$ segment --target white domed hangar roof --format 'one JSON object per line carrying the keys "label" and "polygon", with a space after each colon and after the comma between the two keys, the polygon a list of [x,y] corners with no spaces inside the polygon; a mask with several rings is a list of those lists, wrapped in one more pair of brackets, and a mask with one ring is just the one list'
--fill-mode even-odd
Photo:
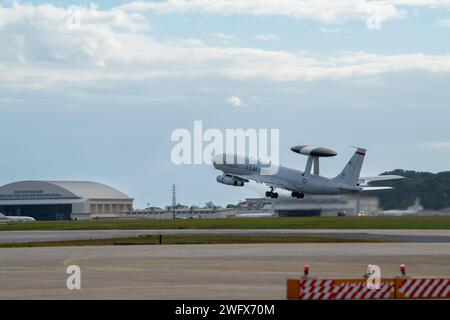
{"label": "white domed hangar roof", "polygon": [[25,199],[98,199],[133,200],[129,196],[113,187],[101,183],[86,181],[19,181],[0,186],[0,200]]}

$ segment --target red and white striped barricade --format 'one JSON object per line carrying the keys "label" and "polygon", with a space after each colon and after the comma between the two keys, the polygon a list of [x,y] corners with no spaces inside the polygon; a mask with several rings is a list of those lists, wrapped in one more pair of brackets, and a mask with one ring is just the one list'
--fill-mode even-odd
{"label": "red and white striped barricade", "polygon": [[380,287],[377,289],[372,289],[368,288],[366,279],[348,279],[338,280],[316,279],[305,279],[300,281],[299,288],[299,299],[306,300],[336,300],[359,299],[391,299],[394,297],[395,285],[395,279],[380,280]]}
{"label": "red and white striped barricade", "polygon": [[289,279],[287,283],[287,298],[298,300],[343,300],[380,299],[450,299],[450,279],[437,278],[433,279],[417,279],[402,277],[392,279],[381,279],[379,289],[370,289],[367,285],[367,279],[313,279],[309,278],[303,279]]}
{"label": "red and white striped barricade", "polygon": [[402,299],[450,299],[450,279],[420,279],[406,278],[404,279],[398,279],[397,298]]}

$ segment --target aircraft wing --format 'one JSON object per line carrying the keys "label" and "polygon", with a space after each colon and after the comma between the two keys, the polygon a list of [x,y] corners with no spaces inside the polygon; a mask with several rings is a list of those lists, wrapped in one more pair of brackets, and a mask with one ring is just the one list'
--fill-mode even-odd
{"label": "aircraft wing", "polygon": [[380,176],[366,177],[360,177],[358,181],[358,182],[362,187],[367,186],[370,182],[379,181],[393,180],[404,179],[405,177],[397,175],[378,175]]}
{"label": "aircraft wing", "polygon": [[270,187],[282,189],[291,191],[292,190],[294,189],[284,184],[273,182],[269,182],[269,181],[267,182],[262,182],[265,184]]}
{"label": "aircraft wing", "polygon": [[369,186],[367,187],[362,187],[362,191],[369,191],[386,190],[390,190],[394,188],[390,187],[384,186],[379,187],[373,186]]}
{"label": "aircraft wing", "polygon": [[[284,181],[279,181],[279,179],[274,179],[273,176],[267,175],[253,175],[251,176],[246,176],[245,175],[246,179],[252,180],[258,183],[262,183],[270,187],[287,190],[291,191],[297,189],[289,184],[284,183]],[[234,177],[237,177],[243,179],[243,177],[238,175]]]}

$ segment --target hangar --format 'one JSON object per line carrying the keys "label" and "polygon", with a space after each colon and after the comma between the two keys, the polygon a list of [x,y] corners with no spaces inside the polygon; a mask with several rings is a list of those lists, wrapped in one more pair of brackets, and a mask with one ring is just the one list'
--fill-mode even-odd
{"label": "hangar", "polygon": [[89,216],[93,214],[100,216],[102,215],[115,214],[132,209],[133,203],[133,199],[124,193],[110,186],[96,182],[82,181],[18,181],[0,187],[0,212],[9,216],[30,216],[38,220],[69,220],[76,216]]}

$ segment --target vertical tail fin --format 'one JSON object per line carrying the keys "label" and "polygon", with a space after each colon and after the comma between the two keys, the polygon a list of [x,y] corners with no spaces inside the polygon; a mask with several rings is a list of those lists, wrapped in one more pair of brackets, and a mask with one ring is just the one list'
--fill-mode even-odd
{"label": "vertical tail fin", "polygon": [[352,157],[339,175],[332,180],[353,186],[357,185],[364,158],[366,151],[366,149],[361,148],[357,148],[357,149]]}

